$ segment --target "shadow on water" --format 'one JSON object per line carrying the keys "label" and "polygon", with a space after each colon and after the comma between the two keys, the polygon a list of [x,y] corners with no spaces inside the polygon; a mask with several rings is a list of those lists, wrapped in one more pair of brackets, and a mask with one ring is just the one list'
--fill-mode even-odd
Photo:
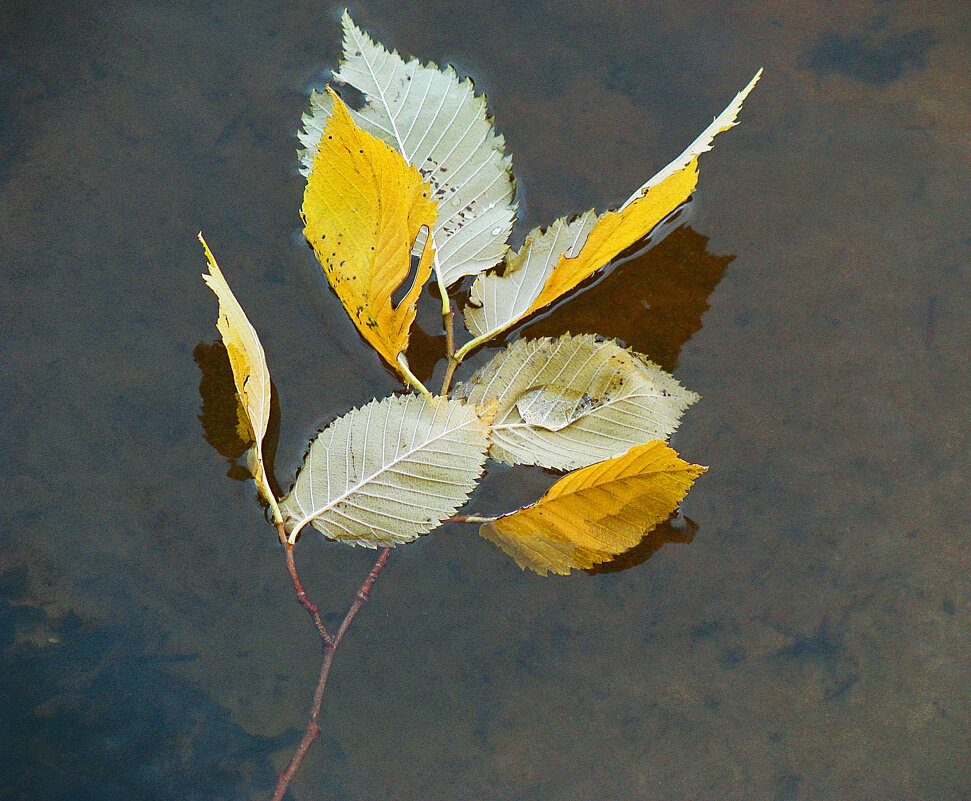
{"label": "shadow on water", "polygon": [[[193,357],[201,373],[199,389],[202,403],[198,418],[202,426],[205,439],[229,464],[226,476],[243,481],[249,480],[252,475],[242,458],[253,444],[252,433],[243,408],[238,400],[231,367],[226,348],[220,339],[210,344],[201,341],[193,350]],[[283,493],[274,476],[275,457],[280,433],[280,410],[278,394],[271,385],[270,413],[264,444],[263,457],[271,486],[278,497]]]}
{"label": "shadow on water", "polygon": [[91,624],[74,613],[53,616],[31,600],[26,569],[17,566],[0,573],[0,694],[6,699],[0,715],[0,797],[6,799],[61,799],[73,801],[127,801],[131,799],[242,799],[252,797],[253,789],[271,786],[275,775],[268,755],[293,738],[289,732],[284,742],[248,734],[232,721],[228,712],[202,693],[167,673],[164,664],[194,659],[193,655],[152,657],[152,646],[115,627]]}
{"label": "shadow on water", "polygon": [[894,82],[910,71],[924,69],[929,51],[939,42],[929,28],[924,27],[912,31],[883,35],[870,33],[850,35],[832,32],[824,34],[814,43],[805,56],[806,65],[818,76],[828,72],[841,73],[862,82],[880,87]]}
{"label": "shadow on water", "polygon": [[638,544],[609,561],[585,570],[590,575],[619,572],[633,568],[647,561],[663,546],[670,543],[687,544],[692,542],[699,529],[699,525],[691,519],[675,513],[667,520],[659,524],[644,536]]}
{"label": "shadow on water", "polygon": [[708,238],[685,225],[677,228],[656,244],[644,251],[642,243],[620,257],[608,274],[543,317],[528,325],[526,332],[530,337],[556,336],[568,330],[579,333],[595,332],[606,338],[613,338],[641,353],[668,371],[675,370],[681,349],[702,326],[702,317],[708,309],[708,298],[722,278],[733,256],[718,256],[707,252]]}
{"label": "shadow on water", "polygon": [[[707,248],[708,238],[682,224],[654,244],[649,238],[631,247],[610,266],[553,307],[527,322],[525,327],[496,339],[496,344],[508,343],[522,334],[532,338],[560,336],[565,333],[594,333],[637,350],[668,371],[676,367],[681,349],[702,326],[702,317],[708,309],[708,298],[720,281],[734,256],[712,255]],[[425,381],[432,375],[445,350],[445,338],[441,331],[438,296],[433,286],[422,298],[416,323],[412,328],[408,358],[414,372]],[[468,299],[466,294],[455,304],[460,310]]]}

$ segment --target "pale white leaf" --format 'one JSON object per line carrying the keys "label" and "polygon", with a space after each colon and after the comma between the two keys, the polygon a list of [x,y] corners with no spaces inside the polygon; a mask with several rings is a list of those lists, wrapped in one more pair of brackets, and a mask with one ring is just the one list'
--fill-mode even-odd
{"label": "pale white leaf", "polygon": [[[460,81],[451,66],[441,71],[435,64],[404,59],[395,52],[389,52],[355,25],[346,11],[342,19],[344,30],[344,57],[334,79],[360,90],[367,100],[363,109],[353,114],[356,124],[396,148],[410,164],[416,166],[433,190],[432,198],[438,202],[439,214],[433,230],[437,259],[436,269],[446,285],[493,267],[504,258],[515,214],[514,189],[510,158],[504,155],[504,137],[495,133],[482,96],[476,96],[470,79]],[[314,92],[301,135],[303,165],[308,174],[332,104],[325,93]]]}
{"label": "pale white leaf", "polygon": [[456,388],[456,395],[474,404],[497,402],[489,455],[498,460],[514,464],[533,464],[563,470],[577,469],[617,455],[645,442],[667,439],[677,427],[685,409],[699,398],[681,385],[675,378],[638,353],[623,349],[613,341],[599,341],[591,335],[566,336],[555,339],[519,340],[496,356],[467,382]]}
{"label": "pale white leaf", "polygon": [[292,539],[309,522],[330,539],[371,547],[406,543],[434,529],[464,503],[482,472],[488,441],[490,410],[481,414],[471,405],[439,396],[391,396],[348,413],[323,430],[314,440],[291,492],[279,503]]}
{"label": "pale white leaf", "polygon": [[534,229],[528,234],[520,251],[510,256],[503,274],[493,272],[478,276],[471,287],[469,301],[464,310],[465,325],[475,337],[489,338],[528,314],[532,304],[543,290],[562,254],[573,255],[578,247],[584,242],[597,219],[596,212],[590,210],[576,219],[560,218],[546,229]]}

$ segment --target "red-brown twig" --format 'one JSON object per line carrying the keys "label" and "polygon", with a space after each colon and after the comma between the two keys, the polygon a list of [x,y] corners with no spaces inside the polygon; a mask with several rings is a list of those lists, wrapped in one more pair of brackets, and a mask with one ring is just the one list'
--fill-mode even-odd
{"label": "red-brown twig", "polygon": [[360,608],[368,600],[370,591],[387,561],[390,553],[390,548],[383,549],[379,555],[377,560],[359,589],[335,636],[331,637],[324,626],[317,611],[317,606],[311,603],[299,580],[293,558],[293,547],[291,543],[284,541],[287,557],[287,565],[295,586],[299,602],[308,610],[323,641],[323,658],[318,682],[314,694],[308,726],[298,748],[286,769],[280,774],[272,801],[281,801],[293,777],[308,749],[321,731],[318,722],[324,693],[335,651]]}
{"label": "red-brown twig", "polygon": [[309,614],[319,634],[326,645],[336,645],[335,640],[328,632],[319,614],[318,606],[311,602],[301,583],[297,573],[293,553],[293,544],[288,541],[284,544],[288,569],[295,587],[298,600]]}

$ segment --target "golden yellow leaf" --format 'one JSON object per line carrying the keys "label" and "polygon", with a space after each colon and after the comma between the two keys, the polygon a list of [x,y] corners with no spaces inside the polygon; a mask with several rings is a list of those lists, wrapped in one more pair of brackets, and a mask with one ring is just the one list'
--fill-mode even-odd
{"label": "golden yellow leaf", "polygon": [[734,126],[743,101],[761,77],[761,69],[749,83],[694,141],[675,159],[641,186],[621,207],[598,216],[591,210],[575,219],[560,218],[546,229],[537,228],[529,233],[521,250],[508,258],[504,272],[479,274],[471,288],[469,302],[464,311],[465,323],[475,338],[460,349],[459,357],[521,320],[554,302],[606,265],[623,251],[649,234],[654,227],[690,197],[698,181],[698,157],[710,149],[715,135]]}
{"label": "golden yellow leaf", "polygon": [[418,295],[431,273],[434,254],[431,237],[427,238],[414,281],[396,307],[391,296],[410,275],[410,251],[422,227],[433,228],[437,215],[437,202],[431,199],[431,190],[416,168],[407,164],[397,151],[357,126],[338,96],[331,90],[333,110],[320,141],[304,195],[302,214],[305,224],[304,234],[313,247],[331,285],[363,337],[390,364],[409,378],[406,368],[399,364],[399,356],[406,350]]}
{"label": "golden yellow leaf", "polygon": [[661,440],[634,447],[622,455],[570,473],[555,483],[537,503],[482,525],[479,533],[499,546],[523,568],[529,568],[542,575],[552,572],[565,575],[575,568],[585,569],[606,561],[634,546],[648,533],[675,510],[695,480],[706,468],[685,462]]}
{"label": "golden yellow leaf", "polygon": [[624,250],[640,240],[674,210],[688,199],[696,187],[698,178],[698,161],[696,157],[687,165],[653,186],[645,188],[640,196],[617,211],[608,211],[598,218],[579,252],[572,258],[565,253],[561,255],[547,282],[524,316],[528,315],[548,305],[583,282]]}
{"label": "golden yellow leaf", "polygon": [[203,244],[209,267],[209,273],[203,275],[204,280],[217,296],[219,307],[217,326],[228,355],[238,395],[248,423],[254,447],[249,466],[261,494],[276,512],[277,507],[275,499],[268,485],[263,460],[262,445],[269,419],[271,391],[270,378],[263,349],[256,332],[232,292],[201,233],[198,240]]}

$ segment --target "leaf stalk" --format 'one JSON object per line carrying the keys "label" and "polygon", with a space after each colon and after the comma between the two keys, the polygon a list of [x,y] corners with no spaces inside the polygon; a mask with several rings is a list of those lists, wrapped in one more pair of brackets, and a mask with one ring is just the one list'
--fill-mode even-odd
{"label": "leaf stalk", "polygon": [[494,337],[496,334],[488,334],[471,340],[461,347],[455,354],[455,359],[460,363],[468,353],[484,344]]}
{"label": "leaf stalk", "polygon": [[411,371],[404,353],[402,353],[398,355],[397,362],[402,374],[410,385],[424,395],[429,396],[432,394]]}
{"label": "leaf stalk", "polygon": [[496,517],[490,517],[474,515],[459,515],[448,518],[445,522],[457,522],[480,523],[484,523],[493,522],[500,518]]}

